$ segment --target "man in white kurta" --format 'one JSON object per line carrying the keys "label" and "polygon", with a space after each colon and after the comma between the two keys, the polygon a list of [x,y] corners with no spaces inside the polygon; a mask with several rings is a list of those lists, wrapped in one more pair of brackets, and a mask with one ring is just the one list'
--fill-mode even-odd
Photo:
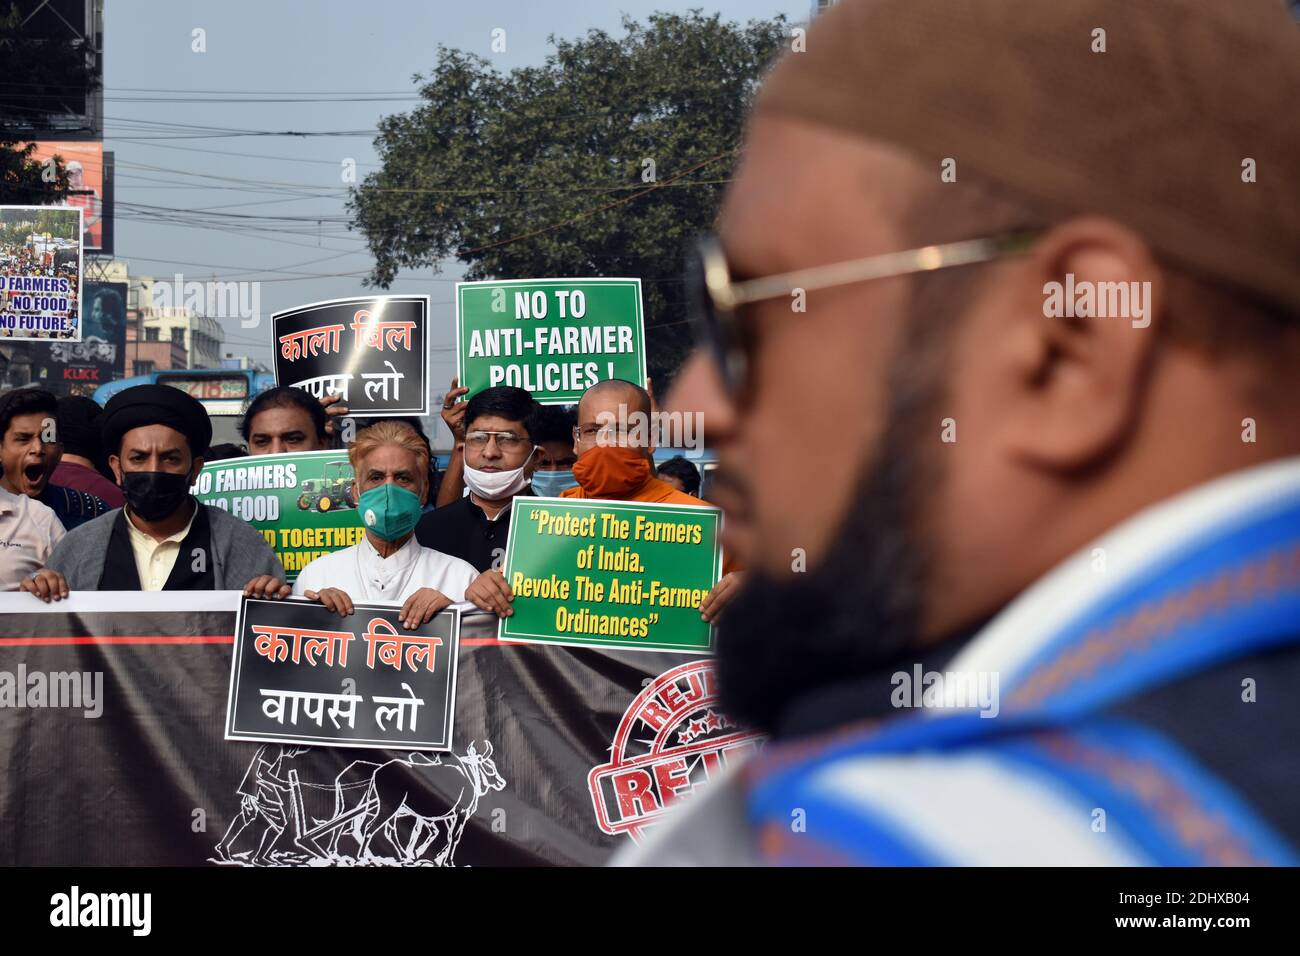
{"label": "man in white kurta", "polygon": [[293,587],[293,595],[303,595],[308,591],[319,592],[327,588],[341,589],[356,601],[390,603],[403,603],[416,589],[427,588],[437,590],[456,603],[463,602],[465,589],[478,575],[477,570],[466,561],[420,545],[413,534],[393,553],[386,558],[382,557],[370,539],[372,533],[368,532],[361,542],[346,549],[319,557],[303,569]]}
{"label": "man in white kurta", "polygon": [[[464,602],[466,589],[479,573],[466,561],[420,545],[413,533],[428,492],[428,448],[405,423],[385,421],[367,428],[349,450],[354,472],[353,500],[357,502],[357,515],[366,532],[359,544],[318,558],[302,569],[291,593],[317,601],[344,617],[353,613],[353,601],[401,605],[400,621],[408,628],[418,628],[450,604]],[[244,591],[249,596],[283,598],[291,592],[284,582],[268,576],[251,581]]]}

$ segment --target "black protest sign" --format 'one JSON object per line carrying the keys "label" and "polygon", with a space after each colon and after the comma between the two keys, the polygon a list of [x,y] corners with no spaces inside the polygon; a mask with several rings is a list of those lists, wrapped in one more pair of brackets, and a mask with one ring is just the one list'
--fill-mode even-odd
{"label": "black protest sign", "polygon": [[240,607],[231,672],[226,729],[227,739],[372,748],[394,747],[442,751],[451,745],[461,611],[450,607],[419,628],[407,630],[400,622],[398,606],[355,603],[354,613],[344,619],[315,601],[245,599]]}
{"label": "black protest sign", "polygon": [[425,415],[429,413],[428,363],[428,296],[379,296],[331,300],[272,314],[276,384],[302,388],[317,398],[337,393],[355,416],[370,417],[400,414]]}

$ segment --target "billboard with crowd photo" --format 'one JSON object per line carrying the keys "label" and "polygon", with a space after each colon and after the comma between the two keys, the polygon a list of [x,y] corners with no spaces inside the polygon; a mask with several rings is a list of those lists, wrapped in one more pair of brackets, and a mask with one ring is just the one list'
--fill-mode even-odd
{"label": "billboard with crowd photo", "polygon": [[81,342],[82,210],[76,208],[41,206],[0,206],[0,339],[31,341],[54,339],[69,342]]}

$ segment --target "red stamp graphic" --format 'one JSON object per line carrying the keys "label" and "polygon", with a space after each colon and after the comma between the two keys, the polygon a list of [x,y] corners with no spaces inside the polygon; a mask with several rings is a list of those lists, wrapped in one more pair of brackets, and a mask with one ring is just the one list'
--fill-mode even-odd
{"label": "red stamp graphic", "polygon": [[660,675],[633,700],[621,719],[612,744],[610,762],[592,769],[588,779],[598,824],[605,833],[616,835],[626,833],[636,840],[673,805],[718,776],[728,763],[757,749],[764,737],[734,725],[717,708],[716,680],[711,659],[684,663]]}

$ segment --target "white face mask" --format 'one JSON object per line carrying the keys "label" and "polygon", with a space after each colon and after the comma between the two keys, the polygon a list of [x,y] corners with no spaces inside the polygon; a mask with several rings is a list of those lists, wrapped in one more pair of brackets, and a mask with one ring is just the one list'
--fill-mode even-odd
{"label": "white face mask", "polygon": [[465,464],[464,469],[464,482],[471,492],[481,498],[491,501],[514,496],[529,484],[529,477],[524,474],[528,461],[517,469],[508,471],[488,472],[475,469]]}

